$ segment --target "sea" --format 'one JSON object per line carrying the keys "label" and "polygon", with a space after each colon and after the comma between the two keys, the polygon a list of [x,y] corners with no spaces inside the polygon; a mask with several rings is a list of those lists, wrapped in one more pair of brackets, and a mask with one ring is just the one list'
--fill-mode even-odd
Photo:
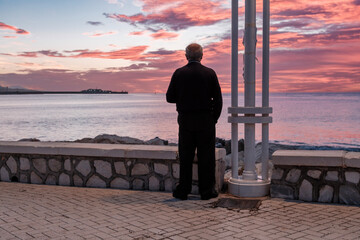
{"label": "sea", "polygon": [[[15,141],[26,138],[34,138],[44,141],[72,141],[84,138],[93,138],[101,134],[112,134],[137,138],[143,140],[147,140],[157,137],[176,144],[178,135],[177,114],[175,105],[167,103],[164,94],[131,94],[62,94],[24,95],[0,95],[0,141]],[[273,109],[273,121],[270,125],[270,142],[288,145],[317,146],[322,147],[326,146],[341,149],[360,149],[360,93],[272,93],[270,97],[270,105]],[[224,105],[222,113],[217,125],[217,138],[231,139],[231,127],[227,120],[228,116],[227,109],[231,103],[231,94],[223,94]],[[261,141],[261,126],[259,123],[256,127],[256,141]],[[239,124],[239,139],[243,137],[244,129],[243,124]],[[261,93],[256,96],[256,106],[261,106]],[[244,95],[239,94],[239,106],[243,106]]]}

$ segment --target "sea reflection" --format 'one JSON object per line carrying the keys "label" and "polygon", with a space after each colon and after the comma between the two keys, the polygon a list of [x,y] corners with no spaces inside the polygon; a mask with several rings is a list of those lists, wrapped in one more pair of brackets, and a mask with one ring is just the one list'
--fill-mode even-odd
{"label": "sea reflection", "polygon": [[[134,137],[144,140],[148,140],[156,136],[177,143],[177,115],[175,105],[166,103],[164,94],[143,94],[109,95],[36,95],[0,96],[0,140],[18,140],[22,138],[37,138],[43,141],[71,141],[87,137],[94,137],[103,133]],[[273,122],[270,126],[270,140],[290,144],[303,143],[315,145],[323,145],[340,146],[350,145],[360,148],[360,94],[354,94],[271,94],[270,99],[270,105],[273,109]],[[217,136],[226,139],[230,139],[230,126],[227,122],[227,109],[230,105],[230,94],[224,94],[224,107],[217,126]],[[256,130],[256,140],[261,141],[261,125],[257,125]],[[243,125],[239,124],[239,138],[243,138]],[[239,95],[239,106],[243,106],[243,96]],[[261,96],[257,95],[257,103],[261,104]]]}

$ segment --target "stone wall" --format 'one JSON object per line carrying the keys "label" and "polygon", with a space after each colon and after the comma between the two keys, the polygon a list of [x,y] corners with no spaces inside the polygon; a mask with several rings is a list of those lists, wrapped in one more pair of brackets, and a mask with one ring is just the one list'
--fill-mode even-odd
{"label": "stone wall", "polygon": [[[142,190],[165,191],[172,191],[179,180],[179,161],[177,151],[177,147],[169,146],[157,146],[109,144],[60,143],[32,142],[0,142],[0,181],[16,181],[26,183],[72,186],[129,189]],[[216,180],[218,189],[222,187],[225,164],[224,158],[225,154],[225,149],[216,149]],[[197,182],[197,165],[195,161],[193,168],[193,193],[198,193]]]}
{"label": "stone wall", "polygon": [[355,205],[360,205],[360,153],[340,151],[326,151],[280,150],[273,154],[274,169],[272,174],[271,189],[271,196],[275,197],[315,202],[330,203],[337,203]]}

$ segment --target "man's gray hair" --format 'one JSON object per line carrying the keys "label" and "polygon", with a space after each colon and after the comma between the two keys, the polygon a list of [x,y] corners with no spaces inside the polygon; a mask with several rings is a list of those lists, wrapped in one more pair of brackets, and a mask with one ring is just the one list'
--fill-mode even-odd
{"label": "man's gray hair", "polygon": [[194,43],[190,43],[186,48],[186,57],[190,62],[191,60],[200,61],[202,59],[203,53],[203,49],[200,44]]}

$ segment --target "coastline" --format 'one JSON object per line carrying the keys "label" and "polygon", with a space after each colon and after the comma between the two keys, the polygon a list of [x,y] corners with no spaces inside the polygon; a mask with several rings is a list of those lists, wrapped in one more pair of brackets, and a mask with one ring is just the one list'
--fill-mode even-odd
{"label": "coastline", "polygon": [[[149,145],[162,145],[177,146],[177,143],[172,143],[167,140],[156,137],[149,140],[142,140],[137,138],[126,136],[120,136],[113,134],[101,134],[93,138],[85,138],[79,139],[72,141],[53,141],[56,142],[69,142],[86,143],[90,143],[121,144],[126,144]],[[276,141],[269,141],[269,153],[271,158],[273,153],[277,150],[342,150],[352,152],[360,152],[360,147],[343,147],[323,145],[312,145],[303,143],[295,144],[286,144],[280,143]],[[231,152],[231,140],[228,140],[220,138],[216,138],[216,143],[215,141],[216,148],[225,148],[228,156]],[[244,140],[240,139],[238,143],[239,148],[239,152],[243,152],[244,146]],[[34,138],[25,138],[17,141],[35,141],[37,142],[41,140]],[[256,144],[256,150],[261,152],[261,141]]]}

